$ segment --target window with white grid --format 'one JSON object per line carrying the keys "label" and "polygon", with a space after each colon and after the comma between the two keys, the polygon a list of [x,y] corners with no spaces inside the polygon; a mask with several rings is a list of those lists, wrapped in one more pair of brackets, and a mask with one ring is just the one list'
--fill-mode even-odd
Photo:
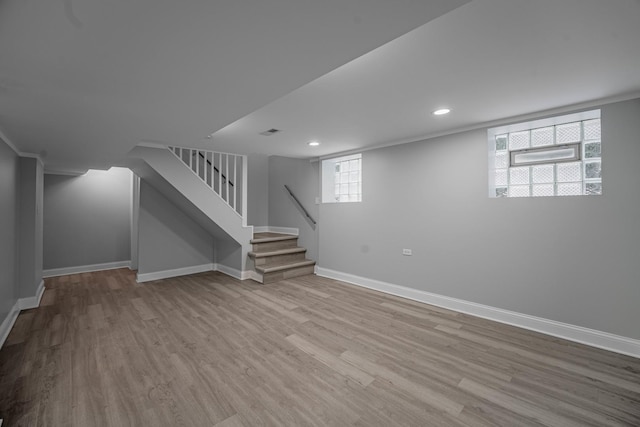
{"label": "window with white grid", "polygon": [[322,203],[328,203],[355,202],[361,202],[362,198],[362,161],[361,154],[346,156],[322,161]]}
{"label": "window with white grid", "polygon": [[602,195],[602,147],[600,110],[581,113],[490,129],[488,133],[489,147],[489,197],[534,197],[555,196]]}

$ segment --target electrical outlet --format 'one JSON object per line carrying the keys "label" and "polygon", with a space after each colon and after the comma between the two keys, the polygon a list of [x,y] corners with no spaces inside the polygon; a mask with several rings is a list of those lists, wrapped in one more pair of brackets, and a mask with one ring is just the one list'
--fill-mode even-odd
{"label": "electrical outlet", "polygon": [[412,250],[410,249],[403,249],[402,252],[403,255],[406,256],[412,256]]}

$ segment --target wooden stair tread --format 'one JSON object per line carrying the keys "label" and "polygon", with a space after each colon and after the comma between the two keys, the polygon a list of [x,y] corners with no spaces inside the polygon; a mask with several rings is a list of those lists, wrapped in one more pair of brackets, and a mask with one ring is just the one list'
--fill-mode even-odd
{"label": "wooden stair tread", "polygon": [[271,283],[303,275],[314,274],[315,261],[305,258],[306,248],[298,246],[298,240],[299,236],[289,234],[266,232],[254,233],[253,238],[250,242],[253,246],[253,250],[248,255],[254,262],[254,268],[260,277],[257,280],[264,284]]}
{"label": "wooden stair tread", "polygon": [[306,259],[305,260],[293,262],[286,262],[270,265],[267,267],[256,266],[255,269],[259,272],[263,274],[302,267],[315,265],[315,261]]}
{"label": "wooden stair tread", "polygon": [[302,247],[296,247],[292,248],[288,248],[269,251],[249,252],[248,254],[251,258],[272,257],[272,256],[285,255],[298,253],[302,253],[306,252],[306,248]]}
{"label": "wooden stair tread", "polygon": [[[265,243],[282,241],[293,240],[298,240],[298,235],[291,235],[271,233],[256,233],[250,243],[253,244]],[[263,236],[267,234],[271,236]]]}

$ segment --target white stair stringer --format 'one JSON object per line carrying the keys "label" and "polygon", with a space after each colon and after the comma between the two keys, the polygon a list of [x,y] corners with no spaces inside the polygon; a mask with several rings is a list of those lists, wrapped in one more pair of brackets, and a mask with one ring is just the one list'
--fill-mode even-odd
{"label": "white stair stringer", "polygon": [[241,259],[237,264],[242,272],[246,270],[247,255],[251,248],[249,242],[253,235],[253,226],[244,226],[242,217],[193,172],[190,168],[166,148],[155,148],[144,146],[138,146],[129,152],[129,166],[137,175],[163,194],[173,203],[180,208],[215,238],[225,240],[234,240],[241,248]]}

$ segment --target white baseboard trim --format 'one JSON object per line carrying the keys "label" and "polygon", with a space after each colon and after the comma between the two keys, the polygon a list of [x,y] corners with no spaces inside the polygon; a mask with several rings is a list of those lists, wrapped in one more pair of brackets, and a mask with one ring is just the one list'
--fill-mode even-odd
{"label": "white baseboard trim", "polygon": [[43,273],[43,277],[46,278],[66,275],[99,271],[106,270],[116,269],[121,268],[130,268],[131,262],[129,261],[121,261],[117,262],[113,262],[81,266],[60,268],[44,270]]}
{"label": "white baseboard trim", "polygon": [[297,228],[282,227],[278,227],[270,226],[269,231],[274,233],[289,234],[298,236],[299,234],[299,229]]}
{"label": "white baseboard trim", "polygon": [[252,279],[262,283],[262,277],[256,271],[241,271],[231,267],[222,264],[210,263],[211,264],[206,264],[181,268],[161,271],[148,273],[138,273],[136,279],[138,283],[164,279],[205,272],[210,271],[217,271],[239,280],[243,280]]}
{"label": "white baseboard trim", "polygon": [[234,278],[242,281],[250,279],[254,280],[262,284],[262,275],[255,271],[249,270],[241,271],[234,268],[230,267],[220,264],[214,264],[214,270],[230,276]]}
{"label": "white baseboard trim", "polygon": [[213,270],[216,271],[220,272],[237,279],[240,280],[246,280],[246,276],[245,278],[247,272],[238,270],[234,268],[221,264],[214,264],[214,266]]}
{"label": "white baseboard trim", "polygon": [[31,309],[39,307],[41,299],[45,289],[44,284],[44,280],[41,281],[36,292],[36,295],[32,297],[22,298],[18,300],[19,309],[24,310]]}
{"label": "white baseboard trim", "polygon": [[297,228],[282,227],[268,226],[254,226],[254,233],[263,233],[268,232],[284,234],[289,234],[299,236],[299,229]]}
{"label": "white baseboard trim", "polygon": [[138,283],[148,282],[149,281],[158,280],[175,277],[198,273],[215,270],[215,264],[210,263],[206,264],[193,266],[174,269],[155,272],[147,273],[138,273],[136,279]]}
{"label": "white baseboard trim", "polygon": [[3,346],[20,312],[19,301],[16,301],[15,303],[0,326],[0,348]]}
{"label": "white baseboard trim", "polygon": [[21,310],[33,309],[39,307],[40,302],[45,289],[44,280],[41,280],[35,296],[18,299],[13,306],[0,326],[0,348],[3,346]]}
{"label": "white baseboard trim", "polygon": [[640,358],[640,340],[625,337],[591,329],[484,305],[384,282],[324,268],[318,266],[315,274],[325,277],[417,301],[486,319],[530,330],[599,348],[634,357]]}

